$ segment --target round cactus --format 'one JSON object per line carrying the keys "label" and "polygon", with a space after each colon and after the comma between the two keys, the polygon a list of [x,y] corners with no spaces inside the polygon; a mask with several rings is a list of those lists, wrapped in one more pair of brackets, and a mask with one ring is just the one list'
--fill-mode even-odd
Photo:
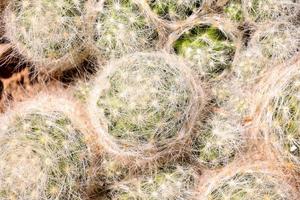
{"label": "round cactus", "polygon": [[105,59],[120,57],[125,54],[141,51],[149,49],[154,48],[158,35],[154,26],[150,22],[143,14],[135,3],[131,0],[108,0],[104,2],[103,8],[97,15],[96,20],[94,25],[93,42],[94,46],[99,50],[101,55]]}
{"label": "round cactus", "polygon": [[177,40],[173,42],[173,46],[175,53],[188,59],[193,63],[193,69],[200,75],[205,75],[214,76],[230,66],[232,61],[233,56],[235,52],[235,48],[232,40],[226,36],[226,34],[217,28],[212,26],[197,25],[184,31]]}
{"label": "round cactus", "polygon": [[0,164],[0,199],[32,199],[36,200],[41,199],[74,199],[79,200],[84,198],[85,194],[84,189],[88,181],[87,170],[89,163],[90,153],[86,141],[81,122],[75,119],[76,109],[71,102],[62,98],[58,98],[54,96],[46,96],[46,94],[33,100],[22,103],[13,110],[1,118],[0,151],[0,155],[1,159]]}
{"label": "round cactus", "polygon": [[153,0],[146,0],[148,4],[154,13],[155,13],[161,18],[165,20],[172,21],[178,21],[185,20],[189,17],[197,12],[201,7],[203,3],[203,0]]}
{"label": "round cactus", "polygon": [[205,122],[205,126],[201,125],[196,129],[197,135],[194,141],[193,146],[193,156],[196,162],[205,167],[210,168],[216,168],[221,167],[226,165],[234,159],[236,155],[242,148],[244,143],[244,139],[242,136],[242,131],[243,129],[240,122],[231,119],[230,114],[214,113],[212,118]]}
{"label": "round cactus", "polygon": [[11,0],[4,16],[6,33],[5,35],[19,52],[42,69],[53,71],[54,70],[61,70],[72,67],[82,61],[86,55],[83,46],[84,41],[83,32],[83,19],[85,1],[81,0],[61,0],[57,1],[41,0]]}
{"label": "round cactus", "polygon": [[259,117],[257,122],[259,126],[264,128],[262,130],[267,143],[272,145],[279,154],[278,157],[283,163],[288,163],[292,164],[294,170],[300,170],[300,133],[299,135],[300,125],[299,121],[300,119],[300,101],[299,96],[300,86],[299,82],[300,78],[299,69],[299,62],[298,64],[292,65],[288,68],[276,69],[273,73],[268,73],[263,85],[263,89],[260,88],[261,96],[257,101],[257,109],[259,106]]}
{"label": "round cactus", "polygon": [[125,182],[117,183],[115,187],[112,187],[112,191],[111,193],[112,199],[120,200],[139,199],[144,200],[148,199],[155,200],[168,200],[185,199],[189,199],[192,195],[192,190],[196,184],[196,175],[195,171],[191,168],[187,167],[178,166],[176,167],[170,167],[165,169],[161,169],[155,172],[150,175],[145,175],[136,179],[130,180]]}
{"label": "round cactus", "polygon": [[256,22],[261,22],[274,21],[278,19],[282,19],[293,16],[294,15],[299,11],[299,3],[297,3],[293,0],[242,0],[243,9],[247,19]]}
{"label": "round cactus", "polygon": [[288,22],[282,22],[278,23],[274,22],[267,26],[260,27],[260,28],[253,36],[250,42],[250,46],[256,47],[256,50],[259,50],[261,55],[267,58],[271,61],[276,62],[283,62],[287,60],[293,56],[297,52],[300,45],[300,28]]}
{"label": "round cactus", "polygon": [[225,14],[232,20],[239,22],[244,20],[242,5],[241,0],[229,0],[229,2],[225,5],[224,10]]}
{"label": "round cactus", "polygon": [[[189,139],[190,131],[199,110],[201,110],[205,98],[200,86],[193,77],[188,68],[185,62],[174,56],[161,52],[155,52],[151,53],[138,53],[130,55],[109,64],[93,83],[93,88],[89,100],[89,108],[90,118],[96,129],[106,150],[121,156],[131,156],[139,158],[146,159],[157,157],[162,153],[174,153],[178,149],[185,147],[184,143]],[[169,150],[174,147],[173,152]],[[178,146],[179,143],[183,144]]]}
{"label": "round cactus", "polygon": [[249,170],[250,171],[246,171],[238,172],[231,176],[224,176],[219,178],[219,180],[213,182],[210,186],[208,190],[204,199],[213,200],[225,200],[229,199],[236,200],[265,199],[272,200],[280,200],[291,199],[295,200],[296,198],[293,194],[294,192],[289,185],[274,175],[269,173],[262,172]]}

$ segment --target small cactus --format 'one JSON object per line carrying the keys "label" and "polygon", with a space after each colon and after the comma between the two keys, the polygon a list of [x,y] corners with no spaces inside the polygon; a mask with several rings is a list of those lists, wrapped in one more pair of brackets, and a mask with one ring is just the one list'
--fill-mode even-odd
{"label": "small cactus", "polygon": [[248,170],[250,171],[246,171],[238,172],[232,176],[228,176],[220,177],[219,180],[213,182],[206,194],[204,199],[213,200],[228,200],[226,199],[239,200],[262,199],[275,200],[296,199],[292,192],[294,192],[289,185],[276,177],[275,175],[264,172]]}
{"label": "small cactus", "polygon": [[149,175],[145,175],[136,179],[131,180],[124,182],[117,183],[115,187],[112,187],[112,199],[119,200],[128,200],[132,199],[147,200],[149,199],[154,200],[168,200],[187,199],[191,198],[192,194],[191,191],[196,185],[196,177],[195,172],[192,168],[188,167],[177,166],[159,170]]}
{"label": "small cactus", "polygon": [[12,0],[7,8],[4,16],[6,33],[5,37],[12,43],[16,50],[42,69],[53,71],[73,67],[86,56],[83,46],[84,40],[83,33],[84,25],[83,27],[84,1],[82,0],[61,0],[57,1],[41,0]]}
{"label": "small cactus", "polygon": [[194,64],[193,69],[200,75],[215,76],[220,73],[225,69],[231,66],[232,59],[235,52],[235,48],[233,43],[222,31],[215,27],[211,26],[204,26],[199,25],[188,29],[184,32],[181,35],[173,44],[173,46],[175,53],[188,59]]}
{"label": "small cactus", "polygon": [[153,12],[155,13],[161,18],[165,20],[176,22],[177,21],[185,20],[189,17],[197,12],[201,7],[203,3],[203,0],[147,0],[148,3]]}
{"label": "small cactus", "polygon": [[[300,115],[299,111],[300,101],[299,96],[300,86],[299,82],[300,78],[299,73],[299,65],[292,65],[288,68],[284,68],[278,71],[278,69],[274,70],[274,74],[267,74],[267,79],[262,82],[264,88],[260,90],[262,95],[259,99],[257,106],[263,105],[260,111],[260,117],[258,122],[263,128],[262,129],[267,143],[272,145],[277,153],[279,153],[278,158],[284,163],[290,162],[293,166],[293,169],[299,171],[300,169],[300,136],[299,132],[300,128],[299,123]],[[275,81],[278,84],[274,84]]]}
{"label": "small cactus", "polygon": [[224,8],[224,11],[225,13],[231,20],[239,22],[243,21],[244,19],[243,11],[242,6],[241,0],[229,0],[229,1]]}
{"label": "small cactus", "polygon": [[[201,110],[205,98],[200,86],[193,77],[185,63],[175,56],[160,52],[154,53],[138,53],[124,57],[116,62],[111,62],[92,84],[93,88],[88,102],[89,106],[90,118],[101,137],[106,150],[125,156],[125,155],[147,159],[157,153],[154,157],[160,155],[160,153],[170,151],[171,147],[182,148],[186,146],[183,144],[179,147],[177,143],[185,143],[189,137],[190,129],[195,120],[198,110]],[[100,124],[105,124],[101,128]]]}
{"label": "small cactus", "polygon": [[108,0],[104,2],[103,7],[97,15],[96,20],[94,25],[95,29],[93,35],[94,40],[93,45],[100,51],[100,55],[105,59],[118,58],[126,54],[154,48],[156,39],[157,41],[158,34],[153,24],[151,24],[148,18],[144,16],[142,12],[136,4],[131,0]]}
{"label": "small cactus", "polygon": [[285,20],[285,18],[289,18],[294,15],[299,11],[299,3],[298,3],[293,0],[242,0],[243,9],[247,19],[258,23],[269,22],[267,21]]}
{"label": "small cactus", "polygon": [[84,190],[88,181],[87,171],[90,155],[85,136],[79,125],[82,122],[74,120],[75,112],[76,107],[72,107],[72,103],[67,100],[53,96],[46,96],[46,94],[35,99],[21,104],[1,119],[0,152],[1,161],[0,162],[0,199],[31,199],[35,200],[46,199],[72,199],[81,200],[84,196]]}
{"label": "small cactus", "polygon": [[255,46],[261,55],[268,59],[272,62],[277,63],[281,63],[291,58],[294,54],[298,52],[298,49],[300,45],[300,28],[288,22],[274,22],[276,23],[271,23],[267,26],[260,27],[260,28],[253,36],[250,42],[249,46]]}

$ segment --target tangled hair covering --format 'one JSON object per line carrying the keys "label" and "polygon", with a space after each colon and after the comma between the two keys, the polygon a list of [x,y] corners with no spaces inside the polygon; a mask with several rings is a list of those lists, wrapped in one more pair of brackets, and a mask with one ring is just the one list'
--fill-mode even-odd
{"label": "tangled hair covering", "polygon": [[[133,0],[106,0],[106,1],[96,4],[96,7],[99,7],[93,24],[92,41],[92,45],[104,59],[118,58],[126,54],[154,48],[158,38],[158,34],[155,26],[144,14],[144,13]],[[93,10],[91,7],[89,11]]]}
{"label": "tangled hair covering", "polygon": [[118,183],[112,187],[111,193],[112,199],[118,200],[129,199],[135,199],[146,200],[150,199],[157,200],[179,200],[190,199],[192,196],[192,192],[194,188],[197,184],[196,182],[197,178],[196,173],[194,169],[190,167],[178,166],[172,166],[159,169],[153,172],[131,180]]}
{"label": "tangled hair covering", "polygon": [[232,172],[235,174],[221,176],[216,180],[212,181],[206,191],[203,199],[214,200],[239,199],[240,200],[265,199],[280,200],[289,199],[294,200],[298,199],[293,195],[294,192],[291,186],[284,182],[281,177],[276,175],[269,172],[260,171],[250,170],[241,170],[236,172]]}
{"label": "tangled hair covering", "polygon": [[59,0],[55,1],[47,0],[11,0],[5,12],[4,21],[5,19],[5,36],[12,44],[17,51],[23,55],[24,55],[27,60],[31,61],[42,70],[52,71],[61,70],[73,67],[80,63],[87,55],[87,53],[84,49],[84,26],[85,0]]}
{"label": "tangled hair covering", "polygon": [[86,141],[84,126],[78,118],[78,112],[73,102],[61,97],[53,95],[42,94],[34,99],[20,103],[13,109],[1,117],[0,124],[0,182],[0,199],[21,199],[44,200],[54,199],[69,200],[79,200],[84,199],[85,191],[88,181],[88,170],[91,153]]}
{"label": "tangled hair covering", "polygon": [[299,11],[300,7],[299,2],[298,0],[248,0],[241,0],[242,2],[243,8],[243,12],[247,20],[253,21],[259,23],[263,23],[271,21],[282,20],[296,16]]}
{"label": "tangled hair covering", "polygon": [[90,119],[101,139],[101,142],[105,150],[117,156],[136,158],[143,160],[151,160],[169,154],[179,155],[179,152],[186,147],[190,137],[190,132],[198,114],[203,108],[205,100],[205,95],[199,82],[194,78],[185,62],[176,56],[161,52],[153,52],[149,53],[137,53],[126,56],[116,61],[113,61],[107,65],[102,73],[99,73],[93,83],[93,87],[88,102]]}
{"label": "tangled hair covering", "polygon": [[255,98],[257,103],[255,107],[256,113],[255,118],[257,119],[256,124],[257,127],[261,127],[265,141],[278,153],[279,160],[287,164],[287,163],[292,164],[294,169],[298,171],[300,168],[300,147],[299,132],[300,128],[299,119],[300,119],[299,108],[300,104],[299,95],[300,88],[299,59],[282,65],[265,74],[263,81],[256,87],[260,95]]}

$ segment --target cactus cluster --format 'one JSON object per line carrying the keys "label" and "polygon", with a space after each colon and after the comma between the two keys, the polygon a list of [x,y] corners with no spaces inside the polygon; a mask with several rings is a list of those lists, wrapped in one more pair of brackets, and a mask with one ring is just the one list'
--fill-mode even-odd
{"label": "cactus cluster", "polygon": [[[114,200],[220,200],[299,199],[300,193],[297,189],[300,167],[300,108],[299,59],[300,35],[299,23],[300,1],[294,0],[10,0],[7,5],[0,23],[5,22],[3,39],[12,43],[13,51],[21,55],[24,61],[29,62],[42,71],[55,72],[42,74],[48,77],[46,82],[51,84],[53,78],[71,73],[68,69],[78,67],[83,74],[86,68],[89,74],[72,80],[75,86],[68,83],[58,91],[64,95],[49,91],[34,96],[23,102],[16,102],[0,116],[0,200],[25,200],[29,199],[56,200],[110,199]],[[261,163],[259,167],[252,166],[253,161]]]}

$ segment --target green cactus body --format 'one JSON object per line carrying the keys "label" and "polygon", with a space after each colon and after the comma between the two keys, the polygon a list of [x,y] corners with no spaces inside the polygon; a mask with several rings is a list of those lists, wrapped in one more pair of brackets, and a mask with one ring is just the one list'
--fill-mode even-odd
{"label": "green cactus body", "polygon": [[235,49],[233,42],[224,35],[221,31],[216,28],[212,27],[197,26],[185,32],[175,41],[173,45],[175,52],[179,55],[191,60],[194,65],[193,68],[199,75],[204,75],[215,76],[221,72],[225,69],[231,66],[232,59]]}
{"label": "green cactus body", "polygon": [[[140,53],[127,56],[112,64],[107,66],[107,70],[99,77],[99,81],[93,84],[94,86],[90,100],[90,105],[95,105],[95,107],[90,107],[95,126],[97,125],[103,116],[107,122],[107,130],[109,135],[113,136],[113,140],[125,149],[130,150],[131,148],[136,150],[145,148],[149,150],[153,148],[157,149],[164,148],[176,141],[179,133],[185,127],[186,123],[193,123],[193,117],[189,114],[191,107],[196,106],[193,102],[197,96],[197,91],[194,90],[193,81],[194,80],[190,73],[187,79],[188,67],[186,72],[182,70],[187,67],[177,57],[160,52],[158,53]],[[106,81],[109,87],[101,89],[98,88],[102,81]],[[189,131],[187,129],[186,136],[188,138]],[[186,139],[182,137],[182,142]],[[104,132],[99,130],[100,133]]]}
{"label": "green cactus body", "polygon": [[120,200],[168,200],[183,199],[187,199],[191,197],[191,190],[195,185],[195,177],[194,172],[192,169],[184,167],[173,167],[169,169],[163,169],[148,176],[144,176],[135,180],[121,184],[121,186],[112,189],[113,199]]}
{"label": "green cactus body", "polygon": [[224,11],[225,13],[231,20],[239,22],[243,21],[244,19],[242,7],[241,0],[230,0],[228,4],[225,6]]}
{"label": "green cactus body", "polygon": [[83,36],[83,26],[82,17],[84,6],[84,1],[80,0],[61,0],[57,1],[41,0],[35,0],[31,1],[27,0],[15,0],[11,1],[6,14],[6,30],[8,39],[12,42],[21,53],[28,57],[33,61],[37,63],[44,62],[45,64],[49,64],[63,58],[67,55],[69,55],[68,59],[72,59],[71,56],[79,55],[82,50]]}
{"label": "green cactus body", "polygon": [[290,194],[286,192],[292,192],[290,191],[286,191],[288,187],[282,187],[283,185],[286,186],[283,182],[279,184],[278,180],[270,174],[266,174],[258,172],[248,171],[250,172],[240,172],[236,174],[231,177],[226,177],[219,182],[218,182],[216,186],[212,188],[207,196],[207,200],[250,200],[254,199],[275,200],[285,200],[290,199]]}
{"label": "green cactus body", "polygon": [[157,37],[157,33],[155,29],[148,19],[143,16],[143,14],[136,5],[130,0],[123,0],[119,1],[113,0],[109,0],[104,3],[104,7],[102,11],[98,14],[97,19],[95,26],[95,42],[96,48],[99,49],[101,54],[106,58],[113,58],[120,57],[125,54],[131,53],[153,48]]}
{"label": "green cactus body", "polygon": [[163,19],[171,21],[175,21],[184,20],[186,19],[199,10],[203,3],[203,0],[179,0],[181,1],[175,0],[148,0],[148,3],[150,7],[157,15]]}
{"label": "green cactus body", "polygon": [[70,119],[62,112],[55,111],[46,113],[41,110],[32,110],[26,114],[14,115],[1,134],[0,142],[1,146],[0,155],[1,159],[0,164],[1,173],[0,174],[0,199],[32,199],[36,200],[41,199],[72,199],[81,200],[83,192],[81,187],[83,187],[86,180],[86,168],[89,164],[88,157],[88,148],[81,132],[75,128]]}

